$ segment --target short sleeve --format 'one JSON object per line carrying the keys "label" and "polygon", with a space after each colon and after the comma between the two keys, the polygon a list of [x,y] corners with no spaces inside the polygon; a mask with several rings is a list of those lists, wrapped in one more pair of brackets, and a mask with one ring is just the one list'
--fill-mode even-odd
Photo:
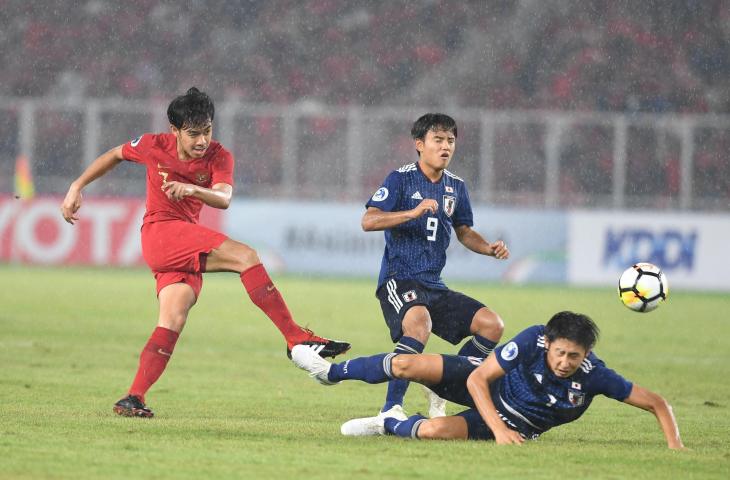
{"label": "short sleeve", "polygon": [[145,163],[145,153],[154,142],[155,135],[146,133],[122,145],[122,157],[126,160],[138,163]]}
{"label": "short sleeve", "polygon": [[473,226],[473,215],[468,192],[465,182],[464,184],[457,202],[455,211],[452,217],[452,226],[457,227],[463,225],[469,226],[469,227]]}
{"label": "short sleeve", "polygon": [[507,372],[515,368],[521,363],[531,360],[535,354],[544,350],[544,339],[543,335],[544,327],[540,325],[535,325],[524,330],[505,344],[501,345],[494,350],[493,354],[504,371]]}
{"label": "short sleeve", "polygon": [[630,394],[633,387],[633,384],[615,371],[602,364],[597,366],[591,371],[585,386],[586,390],[593,394],[601,394],[613,399],[620,401],[624,401]]}
{"label": "short sleeve", "polygon": [[366,208],[373,207],[377,208],[383,211],[390,212],[396,207],[403,174],[395,171],[388,175],[381,186],[366,204]]}
{"label": "short sleeve", "polygon": [[214,159],[212,167],[212,177],[211,186],[216,184],[223,183],[230,185],[233,185],[233,176],[234,162],[232,154],[224,148],[220,150]]}

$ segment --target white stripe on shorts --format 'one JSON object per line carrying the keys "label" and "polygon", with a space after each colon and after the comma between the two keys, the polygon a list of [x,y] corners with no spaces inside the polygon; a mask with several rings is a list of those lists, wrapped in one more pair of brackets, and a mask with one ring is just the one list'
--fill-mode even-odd
{"label": "white stripe on shorts", "polygon": [[396,290],[397,286],[395,280],[396,279],[392,279],[387,282],[386,287],[388,291],[388,300],[396,311],[397,314],[403,306],[403,304],[399,298]]}

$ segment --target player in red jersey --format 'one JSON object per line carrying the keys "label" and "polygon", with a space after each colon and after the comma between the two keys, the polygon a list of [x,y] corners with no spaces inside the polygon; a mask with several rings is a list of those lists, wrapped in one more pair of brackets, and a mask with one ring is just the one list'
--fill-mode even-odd
{"label": "player in red jersey", "polygon": [[72,225],[78,218],[76,213],[81,206],[83,188],[125,160],[145,165],[147,170],[147,187],[146,210],[142,227],[142,254],[156,278],[159,304],[158,324],[140,355],[139,368],[127,396],[115,403],[114,412],[126,416],[152,417],[153,413],[145,404],[145,394],[163,372],[172,354],[176,341],[186,322],[189,311],[196,302],[202,288],[202,272],[237,272],[250,298],[271,320],[286,339],[288,357],[293,346],[299,344],[314,345],[322,357],[333,357],[350,349],[349,343],[322,338],[295,323],[282,297],[271,281],[255,250],[222,234],[198,224],[202,204],[225,210],[231,202],[233,178],[233,157],[219,142],[212,141],[212,125],[214,117],[214,104],[206,94],[193,87],[170,103],[167,113],[170,124],[170,133],[148,134],[112,149],[98,157],[71,186],[60,208],[64,219]]}

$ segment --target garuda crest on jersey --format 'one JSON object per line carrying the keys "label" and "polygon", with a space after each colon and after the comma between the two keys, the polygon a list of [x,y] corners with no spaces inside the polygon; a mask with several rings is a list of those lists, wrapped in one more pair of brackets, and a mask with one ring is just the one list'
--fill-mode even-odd
{"label": "garuda crest on jersey", "polygon": [[209,178],[209,176],[208,172],[197,172],[196,171],[195,176],[196,183],[201,184],[203,184],[207,182]]}
{"label": "garuda crest on jersey", "polygon": [[454,211],[455,207],[456,198],[453,196],[448,195],[444,195],[443,198],[443,209],[447,216],[451,217]]}

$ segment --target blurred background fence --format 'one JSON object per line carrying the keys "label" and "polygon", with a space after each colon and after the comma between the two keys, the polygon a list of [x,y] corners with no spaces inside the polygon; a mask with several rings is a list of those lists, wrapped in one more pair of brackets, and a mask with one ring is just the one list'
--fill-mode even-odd
{"label": "blurred background fence", "polygon": [[[730,117],[723,115],[628,114],[599,112],[499,111],[453,108],[448,112],[459,120],[458,152],[450,169],[468,180],[473,200],[494,205],[534,207],[639,208],[695,210],[727,210],[730,203]],[[214,136],[233,151],[236,162],[236,192],[238,197],[365,201],[391,169],[417,159],[409,132],[412,120],[429,109],[392,107],[366,108],[296,104],[283,106],[226,102],[218,105]],[[12,171],[18,154],[28,157],[38,191],[62,195],[81,170],[103,151],[144,133],[167,130],[166,103],[100,99],[72,102],[44,99],[1,99],[0,114],[3,118],[2,191],[12,192]],[[88,189],[93,193],[109,195],[144,195],[145,183],[133,165],[125,165]]]}
{"label": "blurred background fence", "polygon": [[[236,154],[238,196],[362,200],[391,168],[416,159],[407,131],[415,118],[429,109],[453,114],[462,128],[453,171],[468,180],[478,202],[536,207],[641,208],[730,211],[730,2],[719,0],[608,1],[604,0],[194,0],[183,5],[165,0],[57,0],[2,0],[0,20],[0,192],[11,191],[10,179],[18,154],[28,156],[38,193],[63,193],[67,183],[97,154],[144,132],[166,130],[165,108],[170,99],[194,84],[209,93],[218,105],[216,136]],[[119,195],[142,195],[143,185],[127,167],[92,189]]]}
{"label": "blurred background fence", "polygon": [[0,0],[0,257],[1,261],[54,264],[140,265],[139,226],[144,209],[144,173],[126,162],[88,188],[81,223],[72,229],[58,216],[58,204],[68,185],[97,154],[147,132],[167,131],[165,111],[170,100],[194,85],[209,93],[217,105],[214,134],[236,158],[234,204],[225,212],[211,212],[209,224],[255,247],[271,268],[307,274],[375,276],[382,251],[382,234],[363,233],[358,225],[364,203],[391,169],[417,160],[409,130],[413,121],[428,110],[452,114],[460,125],[457,152],[450,169],[467,181],[475,208],[475,227],[489,237],[507,239],[513,252],[510,261],[481,263],[461,247],[450,248],[446,279],[614,284],[623,267],[647,259],[666,269],[673,286],[730,290],[730,260],[724,242],[730,235],[730,3],[726,0],[267,0],[194,0],[183,4],[165,0]]}

